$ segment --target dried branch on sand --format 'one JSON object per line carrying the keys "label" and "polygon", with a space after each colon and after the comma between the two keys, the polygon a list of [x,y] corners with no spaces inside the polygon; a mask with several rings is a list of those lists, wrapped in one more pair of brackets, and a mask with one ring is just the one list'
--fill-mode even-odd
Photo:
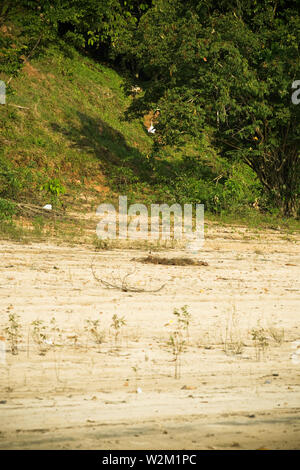
{"label": "dried branch on sand", "polygon": [[91,263],[91,269],[95,280],[108,288],[120,290],[124,292],[144,292],[153,293],[158,292],[164,288],[165,284],[161,285],[158,289],[151,289],[139,288],[133,285],[130,285],[128,278],[136,272],[136,268],[127,273],[122,277],[121,276],[115,277],[111,274],[111,281],[105,280],[97,276],[94,267],[94,258]]}
{"label": "dried branch on sand", "polygon": [[25,203],[15,203],[18,208],[19,212],[27,216],[45,215],[46,216],[51,217],[60,216],[64,216],[64,212],[62,211],[54,210],[52,209],[51,211],[39,206],[31,204]]}

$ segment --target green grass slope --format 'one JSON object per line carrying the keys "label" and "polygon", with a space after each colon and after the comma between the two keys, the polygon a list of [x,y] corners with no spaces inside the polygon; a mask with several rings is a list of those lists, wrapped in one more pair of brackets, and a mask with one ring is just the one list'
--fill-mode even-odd
{"label": "green grass slope", "polygon": [[115,71],[73,51],[72,57],[68,57],[56,50],[48,50],[47,55],[25,64],[20,75],[11,82],[15,93],[8,96],[6,105],[0,106],[1,135],[0,140],[2,161],[6,162],[19,180],[19,195],[12,194],[13,198],[36,202],[47,201],[47,194],[39,189],[50,180],[54,180],[66,187],[69,194],[84,184],[85,191],[95,189],[106,193],[111,179],[117,178],[116,168],[122,178],[130,177],[132,172],[119,170],[125,167],[141,168],[150,150],[151,140],[141,122],[127,122],[123,120],[123,113],[131,98],[125,96],[122,87],[122,79]]}

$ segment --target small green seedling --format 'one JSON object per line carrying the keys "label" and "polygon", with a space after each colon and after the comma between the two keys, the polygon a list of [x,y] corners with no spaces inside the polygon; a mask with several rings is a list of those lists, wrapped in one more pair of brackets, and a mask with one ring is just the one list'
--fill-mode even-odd
{"label": "small green seedling", "polygon": [[270,337],[279,345],[281,345],[283,343],[284,339],[285,331],[284,333],[284,328],[280,328],[270,327],[268,330]]}
{"label": "small green seedling", "polygon": [[177,318],[178,329],[183,330],[185,333],[186,338],[189,339],[189,328],[192,316],[191,313],[189,313],[187,309],[189,307],[186,305],[180,308],[180,310],[176,309],[174,309],[173,313]]}
{"label": "small green seedling", "polygon": [[224,351],[226,354],[241,355],[245,346],[242,340],[241,335],[239,324],[239,319],[235,304],[233,305],[231,310],[229,310],[229,314],[226,319],[225,336],[223,340],[224,346]]}
{"label": "small green seedling", "polygon": [[85,330],[92,339],[96,344],[98,348],[99,353],[100,352],[100,348],[105,338],[105,333],[104,331],[100,329],[100,321],[98,320],[92,320],[88,319],[84,322],[86,323]]}
{"label": "small green seedling", "polygon": [[48,340],[47,329],[47,328],[43,321],[37,319],[31,323],[32,328],[33,326],[32,336],[34,343],[38,346],[39,354],[40,355],[45,355],[49,347],[50,341]]}
{"label": "small green seedling", "polygon": [[8,340],[10,344],[11,352],[14,356],[18,354],[18,347],[19,341],[21,337],[20,331],[21,325],[19,321],[20,320],[20,316],[14,313],[10,313],[9,316],[8,321],[8,325],[4,330],[8,337]]}
{"label": "small green seedling", "polygon": [[58,327],[55,316],[54,318],[53,316],[50,321],[50,329],[52,334],[53,340],[53,345],[56,346],[57,346],[57,342],[62,343],[62,332],[60,328]]}
{"label": "small green seedling", "polygon": [[179,379],[181,375],[181,355],[184,350],[185,342],[184,338],[183,337],[181,329],[177,329],[174,333],[170,334],[168,345],[171,349],[171,351],[174,357],[174,377],[175,379]]}
{"label": "small green seedling", "polygon": [[255,349],[256,355],[256,360],[259,360],[258,361],[265,355],[265,351],[266,349],[269,345],[268,338],[265,329],[261,327],[257,328],[253,328],[251,331],[252,339],[254,342]]}
{"label": "small green seedling", "polygon": [[[187,309],[187,304],[179,310],[174,308],[173,314],[177,320],[175,324],[175,327],[172,333],[170,333],[169,340],[167,344],[170,347],[172,355],[174,356],[174,365],[175,369],[174,374],[175,379],[180,378],[181,372],[181,355],[185,348],[189,339],[189,328],[191,320],[191,315]],[[172,321],[168,323],[169,325]]]}
{"label": "small green seedling", "polygon": [[124,317],[118,317],[117,314],[114,314],[112,318],[111,328],[113,328],[114,332],[114,334],[115,346],[116,348],[119,341],[120,335],[122,328],[122,327],[126,325],[126,321]]}

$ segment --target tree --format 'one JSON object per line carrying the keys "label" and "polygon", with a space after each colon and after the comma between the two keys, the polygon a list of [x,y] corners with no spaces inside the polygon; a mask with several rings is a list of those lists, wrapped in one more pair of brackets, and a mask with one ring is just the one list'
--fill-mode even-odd
{"label": "tree", "polygon": [[65,41],[82,48],[109,46],[111,52],[119,53],[128,47],[134,27],[147,9],[151,6],[152,0],[76,0],[5,0],[0,10],[0,24],[9,18],[21,25],[23,30],[30,31],[31,36],[41,35],[44,40],[57,40],[60,35]]}
{"label": "tree", "polygon": [[300,41],[300,21],[296,0],[287,2],[273,0],[230,2],[225,0],[218,2],[205,1],[156,0],[151,8],[141,19],[137,28],[131,54],[134,50],[141,71],[148,80],[144,95],[134,101],[128,112],[129,116],[142,115],[151,109],[160,108],[160,115],[156,127],[156,144],[166,144],[179,145],[184,142],[187,136],[199,137],[205,132],[210,133],[214,144],[226,158],[243,161],[254,170],[268,194],[286,216],[296,215],[299,210],[300,176],[299,144],[300,140],[300,105],[294,105],[291,99],[293,82],[300,77],[299,47]]}

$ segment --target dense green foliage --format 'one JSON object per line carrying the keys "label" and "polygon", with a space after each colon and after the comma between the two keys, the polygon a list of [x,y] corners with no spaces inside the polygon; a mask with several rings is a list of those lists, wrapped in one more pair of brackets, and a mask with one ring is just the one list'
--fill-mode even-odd
{"label": "dense green foliage", "polygon": [[[143,91],[129,101],[126,117],[135,119],[159,109],[159,113],[154,121],[156,132],[153,136],[153,148],[146,158],[138,160],[135,154],[123,159],[122,164],[109,167],[112,189],[120,191],[130,187],[133,193],[148,193],[146,187],[150,185],[157,196],[180,202],[202,202],[213,212],[236,211],[238,207],[252,206],[258,199],[261,210],[270,210],[277,206],[285,216],[299,216],[300,174],[299,144],[300,140],[300,106],[291,103],[292,83],[300,77],[299,45],[300,41],[300,21],[297,0],[228,1],[198,0],[4,0],[0,9],[0,66],[9,88],[24,63],[54,47],[71,58],[73,47],[97,61],[105,61],[120,69],[126,78],[124,88],[130,94],[132,85],[140,85]],[[18,194],[11,171],[7,162],[3,160],[7,177],[0,181],[2,198]],[[49,189],[51,184],[46,181],[43,187]],[[14,26],[13,34],[6,25]]]}
{"label": "dense green foliage", "polygon": [[233,161],[243,161],[253,169],[274,203],[289,215],[297,213],[300,190],[300,107],[291,102],[291,85],[300,74],[299,46],[300,42],[300,20],[297,10],[297,2],[281,2],[268,0],[257,2],[196,2],[157,0],[141,20],[136,32],[134,45],[141,69],[149,78],[144,96],[134,102],[130,109],[132,115],[143,114],[150,108],[160,108],[156,138],[159,144],[181,145],[189,135],[199,140],[204,133],[210,133],[211,141],[221,154]]}

